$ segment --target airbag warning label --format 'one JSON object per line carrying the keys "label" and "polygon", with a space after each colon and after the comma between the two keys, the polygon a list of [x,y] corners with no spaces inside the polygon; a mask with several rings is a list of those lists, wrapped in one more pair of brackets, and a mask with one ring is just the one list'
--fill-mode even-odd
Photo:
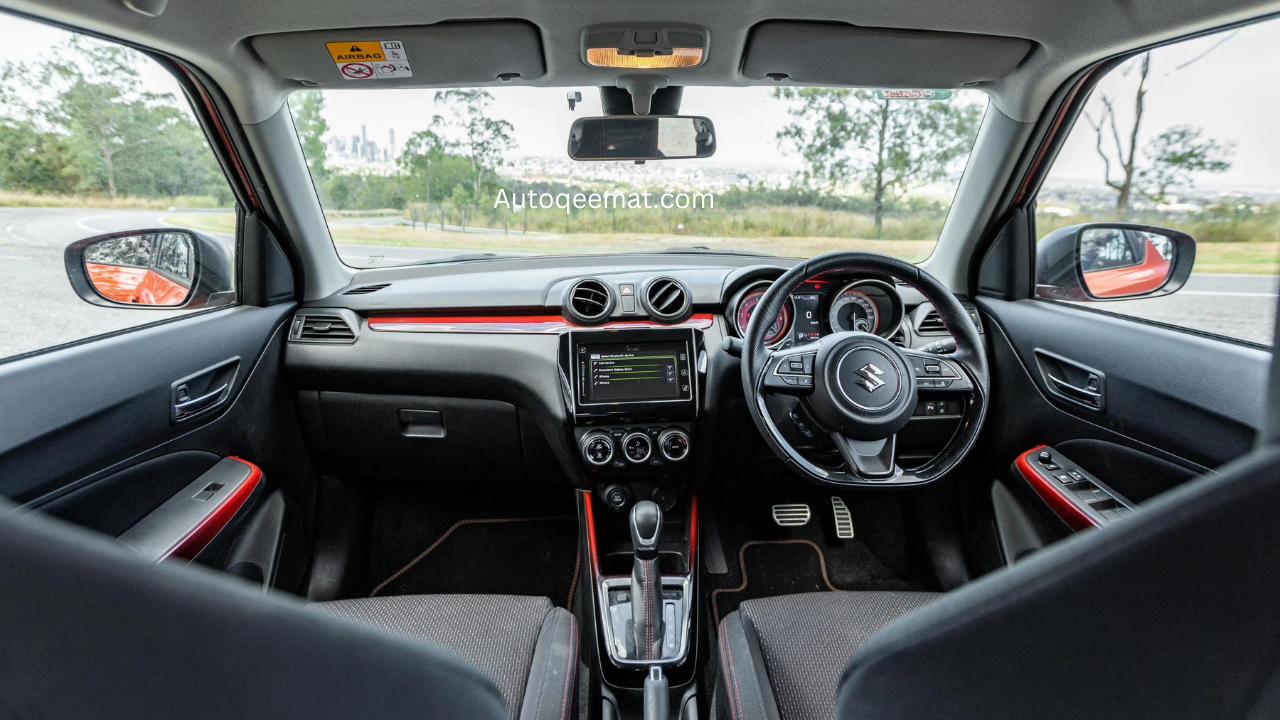
{"label": "airbag warning label", "polygon": [[352,41],[326,43],[326,48],[344,78],[350,80],[384,79],[412,77],[413,73],[403,43],[399,41]]}

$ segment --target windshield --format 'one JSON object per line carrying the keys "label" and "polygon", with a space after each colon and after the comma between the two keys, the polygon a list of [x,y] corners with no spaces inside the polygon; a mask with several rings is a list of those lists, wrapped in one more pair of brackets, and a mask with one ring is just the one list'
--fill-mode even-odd
{"label": "windshield", "polygon": [[825,88],[684,88],[681,114],[708,116],[715,125],[715,155],[705,159],[649,161],[575,162],[566,153],[569,130],[575,119],[603,114],[597,88],[576,89],[582,98],[571,111],[567,98],[575,89],[502,87],[485,89],[302,91],[289,99],[295,125],[339,255],[345,263],[360,268],[500,256],[656,252],[715,252],[807,257],[835,250],[873,250],[917,262],[931,254],[986,109],[986,96],[976,91],[891,92]]}

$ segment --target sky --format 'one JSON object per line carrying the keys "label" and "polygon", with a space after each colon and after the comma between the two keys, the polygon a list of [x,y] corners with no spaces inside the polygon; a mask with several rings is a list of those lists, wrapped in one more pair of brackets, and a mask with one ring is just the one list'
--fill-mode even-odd
{"label": "sky", "polygon": [[[1176,123],[1202,127],[1207,136],[1237,143],[1229,172],[1196,179],[1201,186],[1259,188],[1280,192],[1280,82],[1280,19],[1235,30],[1225,42],[1221,34],[1156,50],[1140,144]],[[771,99],[771,88],[692,88],[686,88],[681,113],[711,117],[719,133],[714,164],[798,167],[798,158],[778,146],[775,133],[788,122],[784,103]],[[516,155],[564,157],[568,128],[576,117],[600,114],[597,88],[540,88],[494,87],[493,114],[515,124]],[[327,119],[334,134],[355,136],[365,124],[369,138],[385,144],[388,129],[394,128],[400,143],[414,131],[425,129],[438,110],[430,90],[344,90],[326,92]],[[68,36],[67,32],[0,13],[0,61],[36,61]],[[1053,168],[1051,179],[1100,181],[1103,167],[1095,152],[1093,131],[1083,121],[1077,125]],[[1113,72],[1098,89],[1117,98],[1122,132],[1129,126],[1136,70]],[[150,64],[142,72],[149,89],[179,93],[177,84],[162,69]],[[584,95],[576,112],[569,112],[564,93],[576,89]],[[1096,115],[1098,103],[1096,91],[1090,107]],[[1192,59],[1191,65],[1173,70]]]}

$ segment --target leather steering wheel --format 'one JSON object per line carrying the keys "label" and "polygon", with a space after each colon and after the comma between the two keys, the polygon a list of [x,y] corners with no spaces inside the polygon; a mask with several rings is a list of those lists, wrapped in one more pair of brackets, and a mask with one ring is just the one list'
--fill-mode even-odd
{"label": "leather steering wheel", "polygon": [[[989,395],[989,371],[984,345],[970,315],[955,296],[935,278],[910,263],[878,253],[836,252],[815,257],[792,268],[771,285],[759,302],[744,334],[741,366],[742,380],[750,414],[771,448],[794,472],[822,485],[912,486],[935,481],[956,467],[973,448],[985,417]],[[943,356],[902,348],[874,334],[863,332],[837,332],[811,343],[772,352],[765,345],[766,333],[778,316],[787,298],[802,283],[823,273],[852,270],[886,274],[917,289],[932,304],[957,343],[955,352]],[[916,405],[918,386],[933,392],[959,394],[967,401],[961,426],[940,453],[923,465],[906,472],[896,462],[896,434],[909,421]],[[800,454],[783,435],[771,416],[765,397],[771,394],[798,396],[807,419],[829,436],[845,462],[846,469],[832,470],[817,465]]]}

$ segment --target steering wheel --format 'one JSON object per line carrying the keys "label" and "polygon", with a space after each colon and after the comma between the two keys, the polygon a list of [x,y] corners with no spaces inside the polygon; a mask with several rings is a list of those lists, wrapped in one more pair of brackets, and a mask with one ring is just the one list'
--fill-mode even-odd
{"label": "steering wheel", "polygon": [[[744,334],[741,366],[742,380],[750,414],[772,450],[800,475],[823,485],[913,486],[935,481],[956,467],[973,448],[985,417],[989,395],[989,374],[985,348],[971,317],[955,296],[935,278],[910,263],[874,252],[833,252],[802,262],[776,280],[760,299]],[[823,273],[852,270],[886,274],[917,289],[932,304],[957,343],[952,354],[938,355],[902,348],[874,334],[859,331],[834,333],[814,342],[773,352],[766,347],[765,339],[788,297],[802,283]],[[962,395],[968,404],[960,427],[940,453],[919,468],[905,472],[896,462],[896,433],[908,423],[917,404],[917,387]],[[790,444],[773,420],[765,399],[772,394],[798,396],[806,418],[830,437],[847,468],[831,470],[812,463]]]}

